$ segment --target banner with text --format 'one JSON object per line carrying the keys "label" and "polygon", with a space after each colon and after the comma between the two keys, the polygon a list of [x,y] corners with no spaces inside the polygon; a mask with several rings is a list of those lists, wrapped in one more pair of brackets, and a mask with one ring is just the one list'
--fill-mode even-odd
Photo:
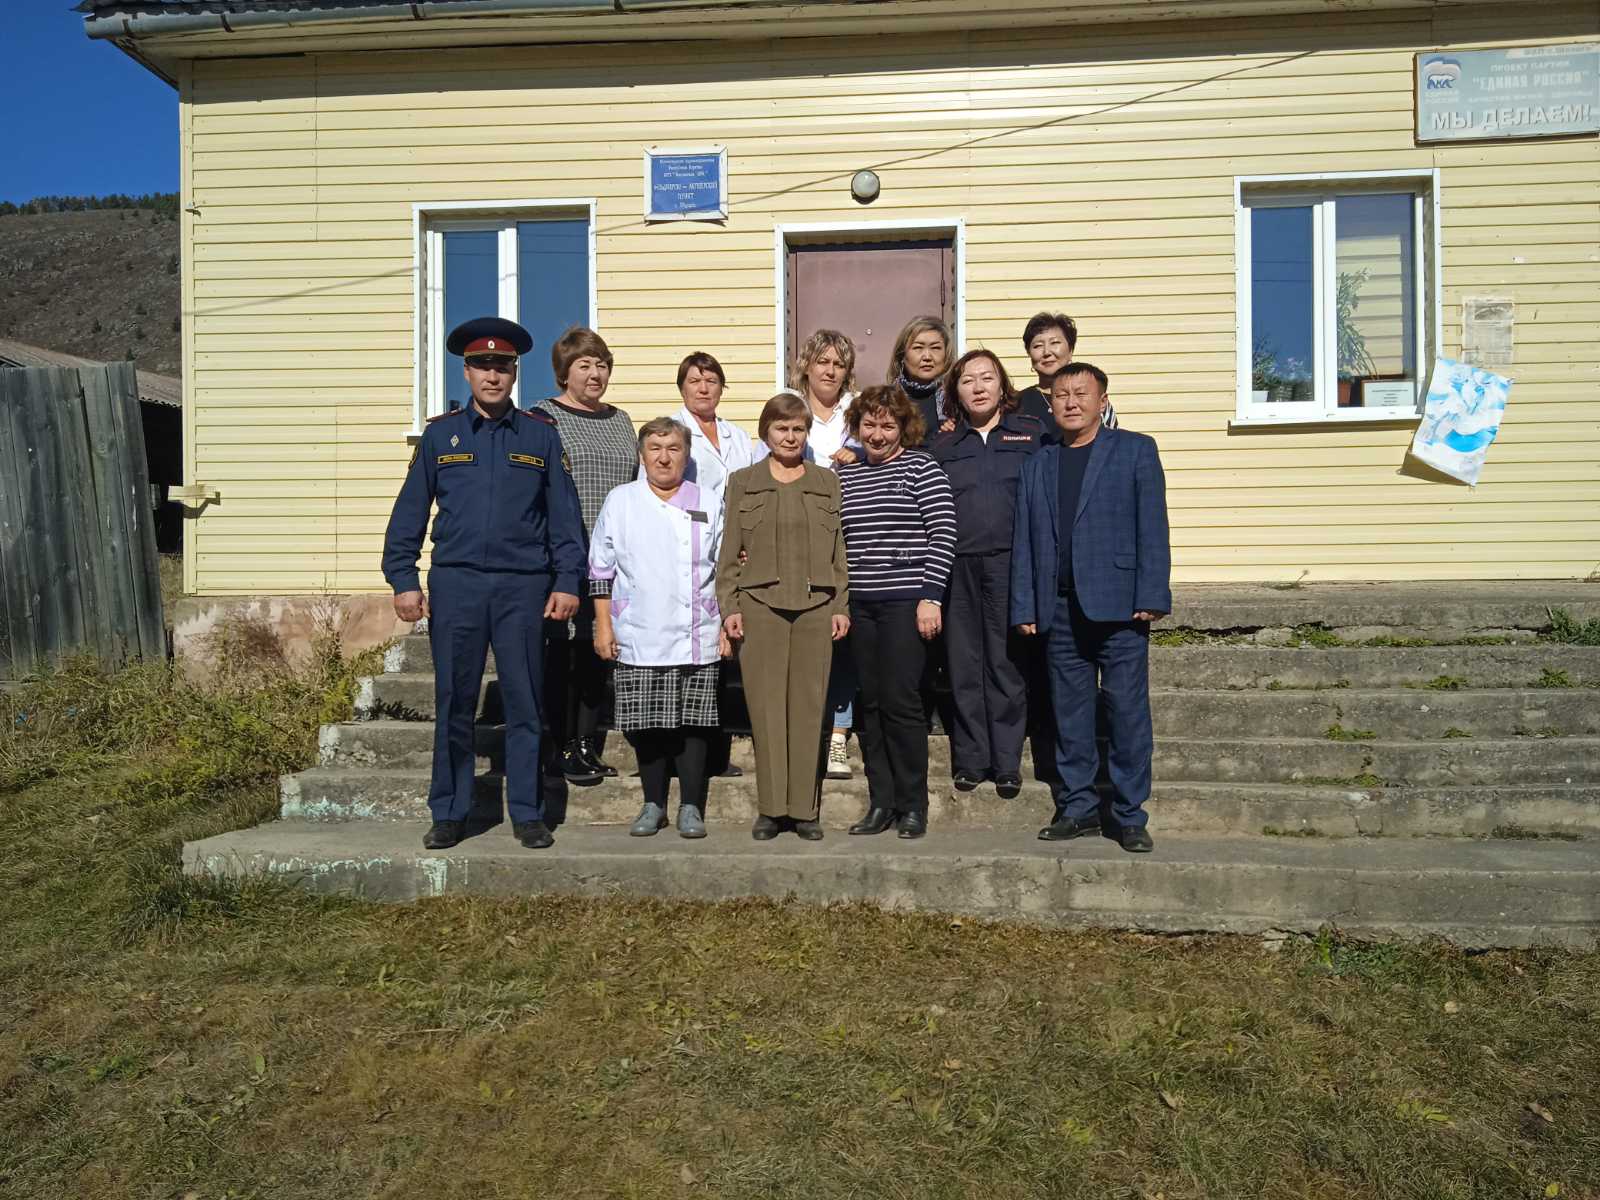
{"label": "banner with text", "polygon": [[1600,131],[1600,45],[1585,44],[1431,53],[1416,56],[1416,141],[1429,142],[1570,135]]}

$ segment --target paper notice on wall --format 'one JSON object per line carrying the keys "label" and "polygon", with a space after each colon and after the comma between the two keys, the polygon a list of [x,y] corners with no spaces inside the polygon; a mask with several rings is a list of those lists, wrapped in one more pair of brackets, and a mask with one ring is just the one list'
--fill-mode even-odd
{"label": "paper notice on wall", "polygon": [[1468,297],[1463,300],[1462,329],[1462,361],[1481,367],[1502,367],[1512,365],[1514,348],[1514,302],[1507,297]]}
{"label": "paper notice on wall", "polygon": [[1489,447],[1497,436],[1513,380],[1468,364],[1439,357],[1434,364],[1422,419],[1410,450],[1415,457],[1435,469],[1475,487]]}

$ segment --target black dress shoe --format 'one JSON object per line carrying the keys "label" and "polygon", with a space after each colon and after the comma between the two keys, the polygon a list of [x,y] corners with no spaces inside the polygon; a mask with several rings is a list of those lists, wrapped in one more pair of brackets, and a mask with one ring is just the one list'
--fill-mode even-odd
{"label": "black dress shoe", "polygon": [[898,838],[910,840],[922,838],[927,833],[927,815],[925,811],[917,810],[901,814],[899,818]]}
{"label": "black dress shoe", "polygon": [[801,839],[809,841],[819,841],[823,839],[824,833],[819,820],[797,820],[794,825],[795,832]]}
{"label": "black dress shoe", "polygon": [[754,840],[761,841],[771,840],[777,836],[780,831],[781,827],[777,819],[764,815],[758,815],[752,827],[752,836]]}
{"label": "black dress shoe", "polygon": [[966,792],[974,791],[982,783],[983,779],[979,773],[963,770],[958,770],[953,773],[953,785],[957,791]]}
{"label": "black dress shoe", "polygon": [[1124,826],[1120,832],[1120,844],[1125,851],[1132,853],[1145,853],[1153,850],[1153,840],[1144,827]]}
{"label": "black dress shoe", "polygon": [[1037,836],[1039,840],[1054,841],[1063,841],[1085,836],[1101,834],[1102,829],[1098,815],[1074,819],[1059,815],[1052,823],[1040,830]]}
{"label": "black dress shoe", "polygon": [[440,820],[434,822],[423,838],[424,849],[443,849],[455,846],[462,840],[464,825],[462,821]]}
{"label": "black dress shoe", "polygon": [[997,774],[995,782],[997,792],[1000,798],[1010,800],[1020,795],[1022,788],[1022,779],[1019,774],[1011,773]]}
{"label": "black dress shoe", "polygon": [[600,746],[597,738],[580,738],[577,744],[579,756],[595,775],[602,779],[618,777],[617,769],[604,762],[600,756]]}
{"label": "black dress shoe", "polygon": [[575,739],[568,742],[564,749],[560,764],[561,775],[570,783],[580,785],[591,785],[599,783],[604,776],[596,764],[590,762],[583,754],[580,741]]}
{"label": "black dress shoe", "polygon": [[735,778],[742,777],[744,773],[741,767],[735,764],[728,763],[721,771],[717,772],[717,777],[728,778]]}
{"label": "black dress shoe", "polygon": [[513,824],[513,833],[522,846],[531,849],[541,849],[551,847],[554,843],[553,834],[541,819]]}
{"label": "black dress shoe", "polygon": [[871,806],[861,820],[849,827],[848,833],[852,835],[875,835],[886,831],[895,825],[897,814],[891,809]]}

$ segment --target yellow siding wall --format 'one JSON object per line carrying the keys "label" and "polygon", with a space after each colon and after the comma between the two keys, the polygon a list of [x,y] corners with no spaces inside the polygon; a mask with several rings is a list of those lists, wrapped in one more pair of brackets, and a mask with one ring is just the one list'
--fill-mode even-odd
{"label": "yellow siding wall", "polygon": [[[1058,29],[851,40],[347,55],[195,64],[182,79],[186,215],[190,479],[222,495],[189,527],[189,585],[204,593],[378,590],[381,534],[407,459],[413,412],[413,202],[597,197],[599,325],[618,361],[611,397],[638,420],[677,407],[672,374],[682,352],[706,347],[728,367],[728,413],[750,422],[773,384],[775,223],[965,217],[967,344],[995,346],[1026,379],[1019,325],[1041,306],[1070,311],[1084,328],[1078,354],[1107,368],[1125,425],[1158,437],[1170,481],[1176,575],[1181,580],[1572,577],[1600,568],[1600,144],[1592,137],[1421,148],[1413,145],[1412,53],[1433,48],[1595,38],[1600,22],[1593,4],[1510,5],[1497,17],[1469,9],[1206,25]],[[1399,475],[1410,427],[1228,432],[1235,405],[1234,176],[1437,166],[1442,170],[1445,352],[1459,349],[1461,297],[1501,293],[1517,300],[1516,388],[1478,490]],[[732,210],[728,224],[643,225],[640,151],[648,144],[727,143]],[[848,173],[870,164],[883,176],[883,198],[864,210],[847,197]]]}

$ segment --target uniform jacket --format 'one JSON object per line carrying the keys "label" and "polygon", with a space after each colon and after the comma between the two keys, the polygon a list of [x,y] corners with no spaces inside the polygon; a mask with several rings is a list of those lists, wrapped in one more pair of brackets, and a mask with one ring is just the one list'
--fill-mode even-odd
{"label": "uniform jacket", "polygon": [[[1086,616],[1092,621],[1129,621],[1135,611],[1171,612],[1169,532],[1163,473],[1155,441],[1148,436],[1117,428],[1102,428],[1093,441],[1072,529],[1072,563],[1076,594]],[[1056,605],[1059,543],[1059,446],[1046,446],[1027,461],[1018,490],[1013,539],[1010,598],[1010,624],[1036,624],[1041,633],[1047,629]]]}
{"label": "uniform jacket", "polygon": [[590,540],[589,578],[609,581],[612,621],[622,663],[635,666],[684,666],[717,662],[721,620],[716,595],[716,569],[722,522],[716,495],[685,479],[671,500],[661,500],[642,479],[614,488],[605,500]]}
{"label": "uniform jacket", "polygon": [[957,524],[956,555],[979,555],[1007,552],[1012,548],[1013,518],[1018,481],[1025,463],[1041,446],[1045,429],[1036,418],[1016,411],[1005,414],[986,439],[962,419],[951,432],[936,436],[928,450],[949,477],[955,501]]}
{"label": "uniform jacket", "polygon": [[436,503],[431,561],[434,566],[465,566],[483,570],[553,574],[552,590],[577,594],[584,567],[584,533],[575,489],[557,431],[546,417],[512,407],[498,420],[489,420],[470,405],[431,420],[424,430],[392,512],[385,538],[382,572],[396,593],[421,590],[417,563],[430,512]]}
{"label": "uniform jacket", "polygon": [[[765,461],[731,474],[724,495],[724,539],[717,583],[718,600],[724,615],[740,611],[740,590],[777,583],[778,575],[776,483]],[[831,590],[830,613],[841,614],[848,612],[848,570],[840,513],[839,483],[835,472],[807,461],[800,484],[807,519],[808,581],[811,590]],[[737,561],[741,549],[747,555],[744,564]]]}

